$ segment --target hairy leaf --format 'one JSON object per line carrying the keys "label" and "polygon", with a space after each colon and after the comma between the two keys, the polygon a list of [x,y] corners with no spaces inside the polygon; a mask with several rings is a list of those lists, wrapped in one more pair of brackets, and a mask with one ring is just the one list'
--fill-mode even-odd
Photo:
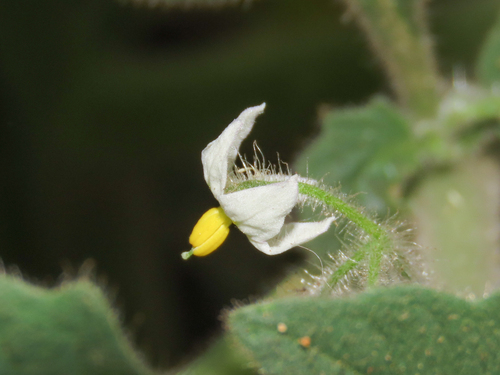
{"label": "hairy leaf", "polygon": [[31,285],[21,280],[5,275],[0,275],[0,373],[12,375],[85,375],[89,374],[98,375],[132,375],[153,374],[133,351],[119,325],[118,319],[100,289],[91,283],[86,281],[71,283],[54,290],[49,290]]}
{"label": "hairy leaf", "polygon": [[455,296],[417,286],[408,286],[373,290],[353,298],[337,299],[302,298],[286,299],[254,305],[235,310],[228,316],[228,326],[236,342],[253,360],[253,364],[266,374],[461,374],[497,374],[500,370],[500,293],[478,303],[470,303]]}
{"label": "hairy leaf", "polygon": [[223,338],[214,343],[205,353],[187,366],[181,371],[176,374],[179,375],[254,375],[257,373],[252,369],[248,368],[246,358],[242,357],[240,353],[235,352],[232,348],[227,339]]}
{"label": "hairy leaf", "polygon": [[314,178],[322,178],[329,186],[336,186],[340,180],[344,193],[365,193],[357,197],[359,201],[371,209],[384,211],[388,205],[392,207],[403,179],[416,165],[417,159],[416,154],[417,146],[414,142],[408,121],[391,103],[381,98],[377,98],[364,107],[357,107],[331,111],[323,120],[321,131],[319,135],[300,156],[295,167],[303,175],[307,173]]}

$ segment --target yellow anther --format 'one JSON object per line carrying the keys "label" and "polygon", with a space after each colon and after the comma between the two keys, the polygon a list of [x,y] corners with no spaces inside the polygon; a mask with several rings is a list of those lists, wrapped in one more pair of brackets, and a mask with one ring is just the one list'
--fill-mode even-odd
{"label": "yellow anther", "polygon": [[205,213],[199,220],[195,226],[190,236],[189,241],[193,248],[189,251],[181,254],[184,259],[188,259],[191,255],[202,256],[206,256],[218,248],[225,240],[229,233],[229,227],[232,223],[231,219],[224,212],[221,207],[216,208],[212,208]]}

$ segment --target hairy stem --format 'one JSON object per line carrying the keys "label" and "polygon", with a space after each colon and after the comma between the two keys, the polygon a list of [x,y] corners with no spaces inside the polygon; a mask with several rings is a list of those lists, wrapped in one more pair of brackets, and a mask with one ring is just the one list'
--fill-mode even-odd
{"label": "hairy stem", "polygon": [[421,0],[390,1],[385,0],[343,0],[360,25],[364,30],[371,44],[372,48],[382,62],[399,102],[419,117],[426,117],[431,116],[436,112],[439,96],[439,77],[427,30],[425,12],[425,1]]}
{"label": "hairy stem", "polygon": [[324,203],[334,211],[340,212],[343,216],[363,230],[367,234],[377,239],[385,235],[384,229],[371,219],[366,216],[356,208],[343,201],[342,199],[319,187],[305,183],[299,182],[299,193],[315,199]]}
{"label": "hairy stem", "polygon": [[[346,275],[357,266],[358,262],[365,258],[365,256],[369,256],[368,282],[368,286],[375,286],[378,282],[382,258],[384,251],[388,249],[391,245],[390,237],[388,236],[384,227],[363,213],[360,209],[353,206],[331,192],[317,185],[304,182],[299,182],[299,194],[306,196],[316,202],[320,202],[327,206],[332,213],[339,213],[346,219],[364,232],[361,246],[353,257],[341,265],[331,276],[329,280],[329,285],[334,286]],[[234,185],[226,191],[227,193],[270,184],[277,181],[265,181],[256,179],[241,182]]]}
{"label": "hairy stem", "polygon": [[[340,265],[330,277],[328,280],[328,285],[332,287],[339,283],[349,272],[354,270],[358,266],[359,262],[363,260],[368,253],[362,248],[357,251],[353,256]],[[323,294],[328,295],[331,291],[325,288],[323,290]]]}

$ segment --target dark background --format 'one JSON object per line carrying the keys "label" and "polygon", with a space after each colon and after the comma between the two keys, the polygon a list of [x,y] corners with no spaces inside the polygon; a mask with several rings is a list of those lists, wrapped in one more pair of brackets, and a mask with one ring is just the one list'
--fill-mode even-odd
{"label": "dark background", "polygon": [[[270,258],[254,249],[238,230],[233,230],[227,242],[212,256],[181,261],[180,252],[189,249],[188,238],[194,224],[205,211],[217,204],[203,180],[200,153],[244,108],[266,101],[268,106],[242,151],[252,155],[251,140],[256,139],[268,158],[275,161],[278,150],[283,161],[290,161],[318,130],[317,113],[326,104],[332,107],[361,104],[376,92],[390,94],[389,87],[364,38],[338,0],[262,0],[225,8],[205,9],[163,9],[103,0],[0,1],[0,256],[7,269],[37,283],[52,286],[69,277],[93,268],[98,282],[107,290],[140,348],[153,363],[166,367],[175,365],[202,349],[206,342],[220,330],[219,312],[234,301],[257,297],[272,289],[274,284],[305,255],[298,251]],[[454,69],[463,69],[473,78],[470,70],[485,34],[495,18],[500,4],[495,0],[437,0],[430,2],[430,20],[441,71],[449,77]]]}

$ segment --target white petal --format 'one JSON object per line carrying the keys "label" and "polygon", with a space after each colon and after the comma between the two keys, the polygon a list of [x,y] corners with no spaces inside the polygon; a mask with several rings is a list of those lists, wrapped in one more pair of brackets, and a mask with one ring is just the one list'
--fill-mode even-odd
{"label": "white petal", "polygon": [[269,255],[274,255],[282,253],[294,247],[309,241],[320,235],[328,230],[331,224],[335,219],[335,217],[330,217],[319,222],[303,223],[293,223],[285,224],[279,234],[274,238],[266,242],[261,242],[250,239],[251,243],[259,250]]}
{"label": "white petal", "polygon": [[217,139],[208,144],[206,148],[202,151],[202,161],[205,179],[212,192],[217,199],[222,195],[226,184],[228,171],[233,165],[237,155],[241,143],[247,136],[251,130],[257,116],[264,112],[265,103],[258,106],[248,108],[241,113],[220,135]]}
{"label": "white petal", "polygon": [[298,197],[298,175],[294,175],[284,182],[273,183],[268,185],[244,190],[219,196],[219,202],[225,212],[244,234],[253,240],[262,242],[274,237],[279,233],[284,223],[285,218],[297,203]]}

